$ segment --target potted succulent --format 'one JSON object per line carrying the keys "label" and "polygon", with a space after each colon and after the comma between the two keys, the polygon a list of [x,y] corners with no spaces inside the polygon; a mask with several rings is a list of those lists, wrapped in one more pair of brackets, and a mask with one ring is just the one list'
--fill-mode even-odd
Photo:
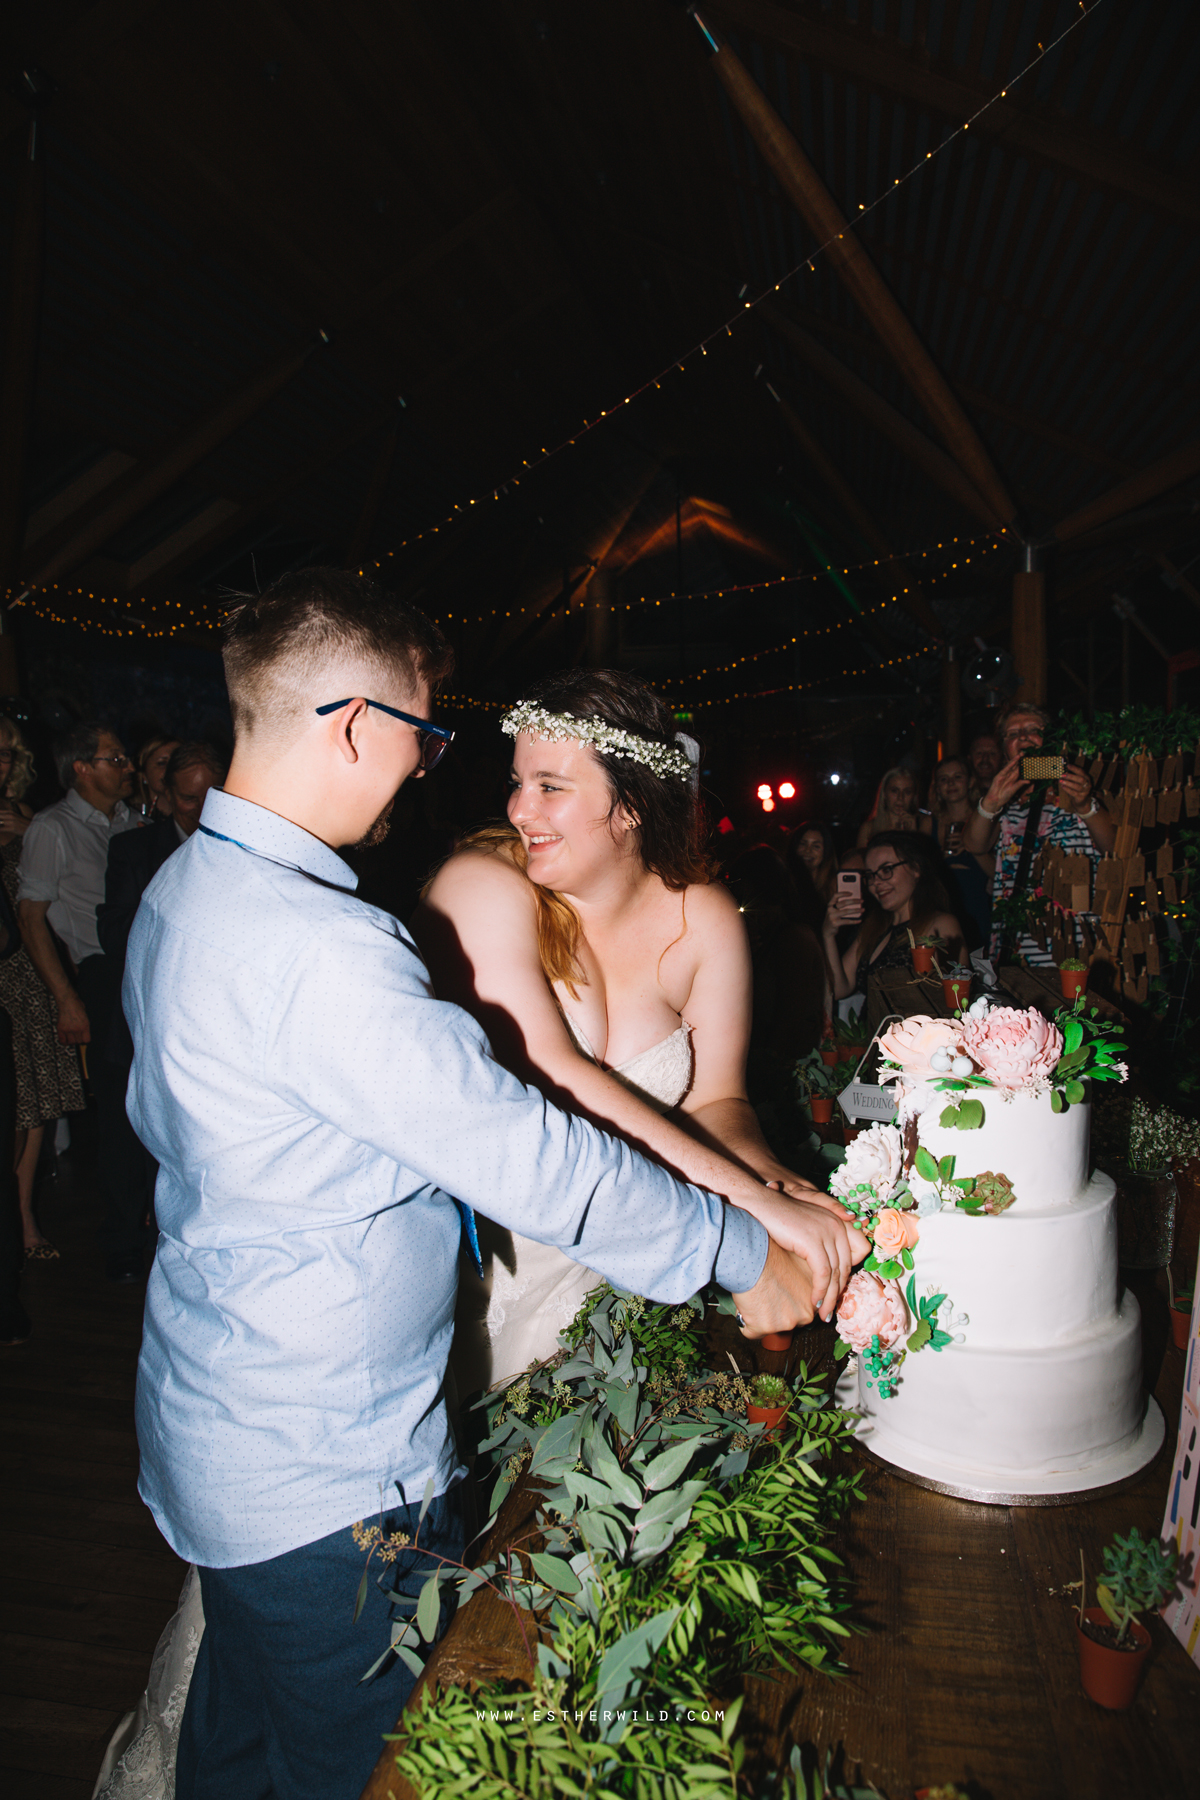
{"label": "potted succulent", "polygon": [[762,1423],[765,1428],[764,1435],[770,1435],[777,1430],[787,1413],[791,1395],[790,1387],[780,1376],[768,1374],[758,1374],[750,1382],[747,1409],[748,1423]]}
{"label": "potted succulent", "polygon": [[1065,958],[1058,968],[1063,999],[1072,1002],[1079,1000],[1087,991],[1088,979],[1088,963],[1080,958]]}
{"label": "potted succulent", "polygon": [[1189,1338],[1194,1289],[1176,1291],[1169,1266],[1167,1272],[1169,1292],[1169,1307],[1173,1342],[1176,1348],[1185,1349]]}
{"label": "potted succulent", "polygon": [[1118,1533],[1102,1553],[1103,1577],[1096,1585],[1097,1607],[1086,1607],[1086,1573],[1081,1552],[1080,1604],[1076,1626],[1082,1684],[1089,1697],[1110,1710],[1124,1710],[1131,1705],[1151,1643],[1149,1632],[1136,1621],[1135,1614],[1159,1609],[1176,1589],[1178,1553],[1173,1543],[1165,1547],[1156,1540],[1144,1541],[1135,1526],[1124,1539]]}
{"label": "potted succulent", "polygon": [[838,1057],[841,1062],[858,1061],[866,1050],[869,1038],[860,1009],[837,1023],[835,1029]]}
{"label": "potted succulent", "polygon": [[966,1009],[969,999],[973,972],[969,965],[954,963],[943,973],[942,984],[945,1005],[952,1012],[960,1012]]}
{"label": "potted succulent", "polygon": [[829,1068],[835,1066],[839,1059],[837,1046],[833,1035],[828,1035],[822,1039],[818,1048],[818,1053],[821,1061]]}
{"label": "potted succulent", "polygon": [[910,944],[914,973],[919,975],[933,973],[936,965],[936,954],[943,941],[939,934],[931,934],[914,937],[909,931]]}
{"label": "potted succulent", "polygon": [[837,1062],[836,1051],[830,1063],[823,1050],[811,1052],[794,1065],[794,1073],[802,1101],[807,1107],[814,1124],[826,1124],[831,1121],[835,1097],[843,1084],[834,1072]]}

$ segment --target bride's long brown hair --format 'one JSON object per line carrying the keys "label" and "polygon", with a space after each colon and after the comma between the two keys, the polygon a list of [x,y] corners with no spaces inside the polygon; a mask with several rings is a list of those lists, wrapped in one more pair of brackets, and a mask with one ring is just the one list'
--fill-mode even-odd
{"label": "bride's long brown hair", "polygon": [[[658,877],[669,891],[683,893],[689,885],[705,885],[714,878],[716,865],[706,852],[704,819],[693,784],[677,776],[659,777],[647,765],[591,747],[608,776],[611,800],[609,817],[622,806],[637,822],[637,844],[643,867]],[[531,685],[522,698],[550,711],[583,721],[597,719],[654,743],[676,747],[676,724],[668,708],[643,681],[617,671],[565,670]],[[587,983],[578,952],[582,926],[570,902],[556,892],[531,881],[536,896],[539,956],[548,981],[562,981],[574,999],[578,999],[577,985]],[[517,828],[505,822],[485,826],[465,836],[457,847],[503,856],[527,876],[527,855]]]}

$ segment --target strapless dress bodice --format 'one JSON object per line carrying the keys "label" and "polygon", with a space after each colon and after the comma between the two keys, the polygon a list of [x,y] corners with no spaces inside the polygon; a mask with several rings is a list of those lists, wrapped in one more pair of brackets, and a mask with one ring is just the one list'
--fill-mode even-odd
{"label": "strapless dress bodice", "polygon": [[[606,1071],[658,1111],[665,1112],[679,1104],[691,1086],[693,1067],[690,1026],[684,1021],[666,1038],[625,1062]],[[599,1065],[599,1061],[583,1029],[572,1016],[563,1009],[563,1015],[574,1040],[583,1054]]]}

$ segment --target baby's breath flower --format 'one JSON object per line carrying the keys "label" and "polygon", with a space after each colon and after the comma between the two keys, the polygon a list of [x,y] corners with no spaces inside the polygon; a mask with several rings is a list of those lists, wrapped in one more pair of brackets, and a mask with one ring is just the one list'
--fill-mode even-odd
{"label": "baby's breath flower", "polygon": [[690,781],[693,771],[691,761],[682,749],[655,743],[606,723],[597,717],[582,721],[569,715],[552,713],[526,700],[501,719],[501,729],[515,739],[522,731],[548,742],[579,741],[611,755],[644,764],[660,777],[675,776]]}

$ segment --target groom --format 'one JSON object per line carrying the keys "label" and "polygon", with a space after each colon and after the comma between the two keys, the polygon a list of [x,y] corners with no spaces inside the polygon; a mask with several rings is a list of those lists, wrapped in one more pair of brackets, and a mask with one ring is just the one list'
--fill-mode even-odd
{"label": "groom", "polygon": [[[582,1119],[563,1113],[497,1065],[476,1022],[433,996],[423,963],[396,919],[354,898],[355,878],[334,847],[379,840],[400,784],[430,769],[451,734],[429,722],[433,690],[452,664],[446,640],[424,616],[365,580],[331,569],[290,575],[233,614],[224,654],[237,743],[225,790],[209,792],[198,829],[148,887],[130,939],[123,999],[137,1049],[127,1100],[136,1131],[160,1164],[155,1204],[161,1235],[149,1285],[137,1400],[142,1494],[176,1552],[199,1565],[206,1623],[184,1716],[177,1771],[178,1800],[356,1800],[412,1683],[399,1661],[360,1681],[389,1641],[389,1604],[372,1577],[362,1618],[352,1619],[364,1558],[352,1529],[359,1520],[413,1536],[427,1482],[436,1496],[420,1528],[421,1547],[451,1559],[461,1555],[460,1477],[442,1391],[454,1309],[461,1218],[451,1194],[504,1225],[558,1246],[622,1287],[678,1303],[714,1277],[735,1294],[750,1332],[785,1329],[812,1317],[811,1273],[747,1214],[683,1183]],[[390,1567],[396,1585],[415,1595],[428,1562],[404,1551]]]}

